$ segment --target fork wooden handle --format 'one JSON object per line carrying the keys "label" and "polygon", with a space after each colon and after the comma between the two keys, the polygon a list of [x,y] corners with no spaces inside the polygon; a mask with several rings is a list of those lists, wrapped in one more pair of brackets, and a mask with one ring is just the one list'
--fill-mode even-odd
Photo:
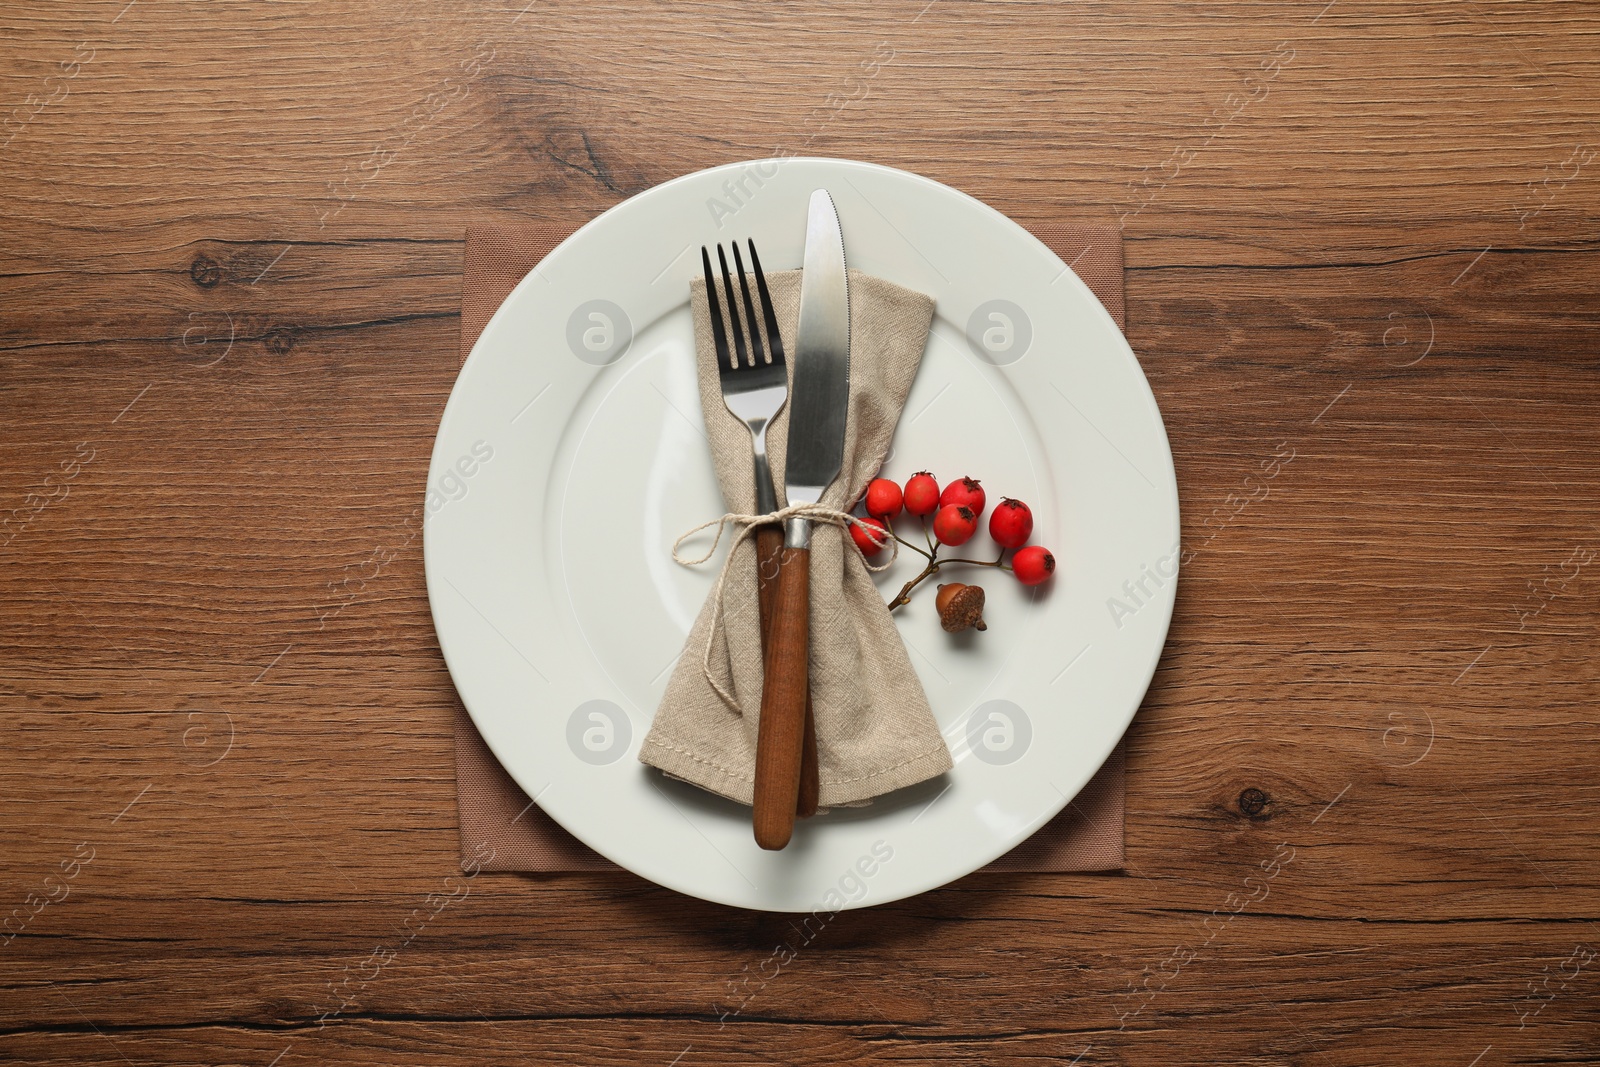
{"label": "fork wooden handle", "polygon": [[801,818],[808,818],[816,814],[819,804],[820,786],[817,744],[811,696],[808,686],[804,718],[801,759],[801,769],[796,808],[796,815]]}
{"label": "fork wooden handle", "polygon": [[[761,649],[765,657],[771,626],[773,593],[775,589],[783,538],[782,527],[778,523],[757,527],[756,539],[758,573],[758,593],[761,624]],[[801,818],[809,818],[818,811],[820,792],[819,769],[814,719],[809,689],[806,703],[800,778],[796,814]]]}
{"label": "fork wooden handle", "polygon": [[772,593],[772,623],[766,650],[762,706],[758,728],[753,807],[753,828],[756,841],[763,850],[784,849],[792,835],[798,801],[809,670],[809,548],[783,547],[780,552],[778,572]]}

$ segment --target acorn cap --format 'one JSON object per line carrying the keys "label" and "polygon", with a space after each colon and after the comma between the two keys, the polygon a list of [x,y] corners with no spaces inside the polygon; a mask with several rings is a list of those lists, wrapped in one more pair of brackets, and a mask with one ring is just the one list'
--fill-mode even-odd
{"label": "acorn cap", "polygon": [[985,592],[981,587],[959,583],[951,583],[939,586],[936,598],[936,607],[939,613],[943,629],[952,633],[962,632],[968,629],[987,630],[981,613],[985,603]]}

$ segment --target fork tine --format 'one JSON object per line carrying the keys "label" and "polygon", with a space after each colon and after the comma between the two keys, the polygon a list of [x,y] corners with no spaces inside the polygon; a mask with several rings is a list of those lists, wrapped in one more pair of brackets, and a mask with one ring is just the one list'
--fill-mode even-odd
{"label": "fork tine", "polygon": [[715,349],[719,368],[730,368],[729,349],[723,318],[719,307],[715,281],[706,247],[702,246],[702,260],[710,320],[712,328]]}
{"label": "fork tine", "polygon": [[737,300],[723,247],[718,243],[718,256],[724,286],[725,300],[728,311],[728,323],[729,331],[732,335],[737,355],[737,366],[742,369],[750,365],[747,361],[747,352],[744,335],[737,306]]}
{"label": "fork tine", "polygon": [[767,361],[763,349],[760,324],[754,308],[749,283],[738,244],[735,240],[731,243],[736,270],[738,275],[745,313],[745,320],[748,325],[753,364],[757,366],[765,365]]}
{"label": "fork tine", "polygon": [[753,239],[749,239],[748,243],[753,269],[762,306],[772,364],[780,366],[785,365],[785,355],[775,315],[774,307]]}

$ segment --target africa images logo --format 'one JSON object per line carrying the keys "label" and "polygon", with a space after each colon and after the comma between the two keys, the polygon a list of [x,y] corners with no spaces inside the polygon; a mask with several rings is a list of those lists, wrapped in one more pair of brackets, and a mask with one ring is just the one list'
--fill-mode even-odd
{"label": "africa images logo", "polygon": [[1138,576],[1123,583],[1121,589],[1122,597],[1113,596],[1107,599],[1106,606],[1118,630],[1122,629],[1124,619],[1133,616],[1144,606],[1156,599],[1157,592],[1178,575],[1180,551],[1175,547],[1170,553],[1156,560],[1155,565],[1141,564]]}

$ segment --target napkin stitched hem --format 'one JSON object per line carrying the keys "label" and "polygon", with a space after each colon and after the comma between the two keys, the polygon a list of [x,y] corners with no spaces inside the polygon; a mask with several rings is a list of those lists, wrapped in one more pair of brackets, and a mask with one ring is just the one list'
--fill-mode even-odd
{"label": "napkin stitched hem", "polygon": [[747,775],[735,772],[714,761],[706,759],[696,755],[688,749],[675,744],[669,744],[659,739],[647,736],[644,743],[659,748],[678,754],[694,762],[712,768],[727,777],[739,781],[753,783],[754,778],[753,774]]}
{"label": "napkin stitched hem", "polygon": [[[841,779],[824,776],[821,783],[834,787],[857,786],[831,794],[830,806],[838,806],[870,800],[899,788],[926,780],[950,769],[948,750],[942,745],[937,748],[929,748],[897,763],[857,777]],[[705,788],[709,787],[705,777],[708,771],[715,771],[731,782],[740,783],[721,794],[747,805],[753,801],[754,776],[737,773],[716,762],[696,755],[688,749],[654,737],[647,737],[643,743],[663,753],[649,763],[674,778]],[[880,784],[866,785],[862,783],[881,783],[885,781],[892,783],[887,789]]]}

